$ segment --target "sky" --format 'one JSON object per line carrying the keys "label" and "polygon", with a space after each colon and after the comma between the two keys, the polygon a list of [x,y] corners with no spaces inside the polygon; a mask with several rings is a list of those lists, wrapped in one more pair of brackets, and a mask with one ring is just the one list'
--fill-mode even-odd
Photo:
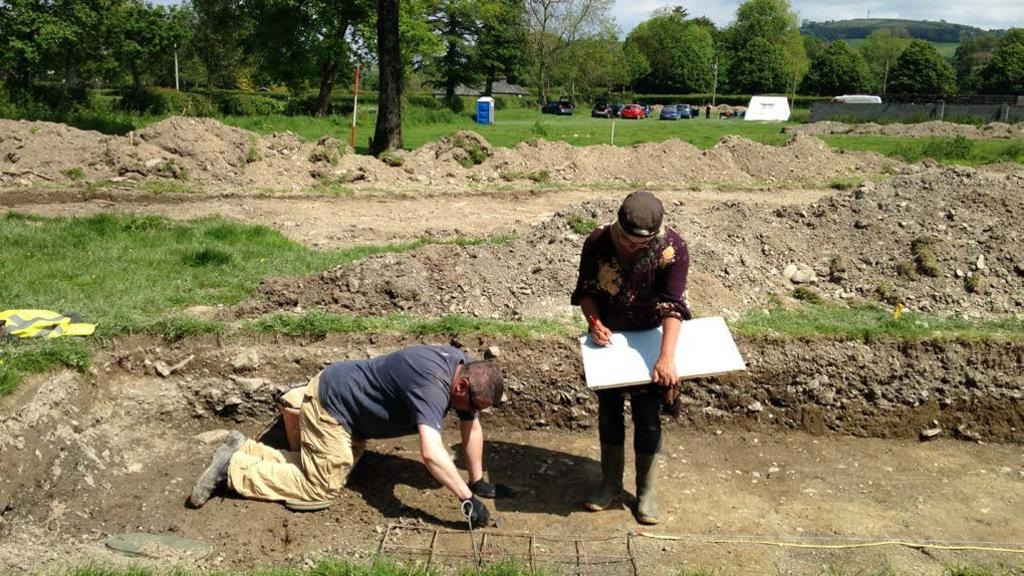
{"label": "sky", "polygon": [[[917,20],[945,20],[952,23],[974,26],[984,29],[1002,29],[1014,27],[1024,27],[1024,0],[885,0],[789,0],[801,20],[817,21],[840,20],[859,18],[895,18]],[[640,22],[648,18],[652,11],[665,6],[680,5],[687,9],[691,17],[707,16],[719,26],[726,26],[733,18],[740,0],[616,0],[612,13],[623,33],[627,33]]]}

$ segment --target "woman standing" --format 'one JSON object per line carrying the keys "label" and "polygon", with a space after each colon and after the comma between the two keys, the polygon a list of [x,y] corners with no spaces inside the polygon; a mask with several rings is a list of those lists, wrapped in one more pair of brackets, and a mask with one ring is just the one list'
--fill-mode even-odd
{"label": "woman standing", "polygon": [[590,337],[598,345],[610,345],[612,331],[663,329],[662,347],[651,376],[652,384],[625,389],[598,391],[602,481],[599,488],[586,499],[585,508],[594,511],[607,509],[623,490],[625,428],[624,405],[626,394],[631,398],[637,485],[636,519],[643,524],[656,524],[659,519],[656,492],[656,458],[661,446],[660,408],[662,392],[676,383],[675,350],[681,322],[692,318],[686,299],[686,287],[689,259],[686,243],[677,232],[662,225],[664,210],[661,201],[648,191],[636,191],[627,196],[620,207],[616,221],[598,228],[586,239],[581,256],[577,285],[571,297],[572,305],[579,305],[589,325]]}

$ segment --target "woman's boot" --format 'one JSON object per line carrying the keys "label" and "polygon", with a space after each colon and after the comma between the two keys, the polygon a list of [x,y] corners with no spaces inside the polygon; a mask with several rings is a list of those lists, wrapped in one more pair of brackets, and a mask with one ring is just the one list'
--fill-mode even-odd
{"label": "woman's boot", "polygon": [[657,478],[657,454],[636,454],[637,507],[636,512],[636,520],[642,524],[656,524],[660,521],[657,503],[656,482]]}
{"label": "woman's boot", "polygon": [[601,461],[602,479],[600,487],[586,499],[585,508],[592,511],[600,511],[609,508],[616,497],[621,494],[623,487],[622,481],[624,469],[624,446],[619,445],[601,444]]}

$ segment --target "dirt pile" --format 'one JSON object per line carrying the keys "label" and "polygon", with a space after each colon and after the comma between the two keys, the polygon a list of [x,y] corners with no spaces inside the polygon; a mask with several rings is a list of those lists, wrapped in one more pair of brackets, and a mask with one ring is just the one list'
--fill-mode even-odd
{"label": "dirt pile", "polygon": [[[799,284],[825,299],[839,301],[869,300],[932,313],[986,316],[1024,313],[1024,237],[1018,223],[1024,216],[1024,199],[1012,191],[1024,188],[1024,176],[958,168],[908,169],[885,184],[866,183],[850,191],[838,191],[811,205],[768,209],[730,200],[693,212],[678,204],[667,207],[667,222],[687,238],[691,255],[690,301],[698,315],[732,314],[753,306],[766,305],[774,295],[789,295]],[[238,308],[241,315],[305,308],[360,314],[408,313],[431,316],[454,314],[507,319],[571,316],[568,297],[574,286],[583,236],[573,229],[572,220],[612,221],[618,202],[602,198],[562,212],[508,244],[475,246],[431,245],[410,253],[382,255],[351,263],[310,278],[274,278],[263,281],[254,299]]]}
{"label": "dirt pile", "polygon": [[484,178],[511,174],[524,177],[542,170],[551,180],[570,182],[604,182],[700,185],[717,184],[812,183],[820,185],[837,176],[877,172],[895,163],[873,154],[845,154],[833,151],[817,139],[799,135],[782,147],[764,145],[738,136],[726,136],[711,149],[701,150],[687,143],[674,139],[659,143],[648,143],[622,148],[605,145],[574,147],[564,142],[548,142],[544,141],[521,143],[514,149],[498,149],[493,160],[480,167],[478,171]]}
{"label": "dirt pile", "polygon": [[753,184],[776,183],[820,185],[837,176],[879,171],[895,163],[872,154],[838,154],[816,140],[800,134],[784,147],[769,146],[730,136],[710,150],[701,150],[677,140],[623,147],[601,146],[574,147],[564,142],[539,141],[521,144],[513,149],[494,148],[480,135],[467,130],[407,153],[396,153],[387,162],[353,153],[346,145],[328,137],[311,144],[288,132],[265,136],[223,124],[213,119],[172,117],[121,138],[55,124],[0,120],[0,184],[31,185],[34,179],[68,184],[79,180],[164,178],[214,187],[241,187],[261,191],[284,192],[325,185],[382,187],[402,184],[429,189],[441,185],[457,189],[493,182],[517,181],[587,183],[657,182],[663,185]]}
{"label": "dirt pile", "polygon": [[974,139],[1008,139],[1024,137],[1024,123],[1012,124],[993,122],[980,127],[966,124],[960,124],[943,121],[931,121],[912,124],[888,124],[882,125],[874,123],[850,124],[834,121],[824,121],[803,125],[786,127],[784,131],[788,133],[801,133],[813,135],[832,134],[873,135],[898,136],[915,138],[934,137],[949,137],[962,136]]}

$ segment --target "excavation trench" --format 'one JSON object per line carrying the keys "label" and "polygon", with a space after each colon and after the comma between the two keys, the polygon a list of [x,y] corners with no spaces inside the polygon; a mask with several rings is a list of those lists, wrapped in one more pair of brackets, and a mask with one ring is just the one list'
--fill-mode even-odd
{"label": "excavation trench", "polygon": [[[577,518],[576,498],[598,474],[595,399],[585,388],[577,346],[571,337],[543,337],[531,340],[470,336],[425,338],[364,333],[305,340],[268,336],[240,339],[194,339],[171,345],[149,337],[122,338],[100,353],[89,375],[65,371],[34,377],[4,403],[0,426],[0,557],[15,574],[88,558],[119,562],[101,547],[106,534],[133,530],[200,537],[214,545],[220,562],[241,566],[280,561],[319,550],[357,557],[374,549],[384,526],[404,518],[457,529],[458,514],[420,465],[414,440],[372,442],[369,459],[361,463],[345,496],[324,515],[294,515],[275,505],[234,499],[216,500],[201,511],[186,510],[182,503],[194,476],[204,464],[220,430],[238,428],[255,436],[276,418],[272,398],[279,388],[300,383],[329,361],[371,356],[417,342],[458,343],[476,357],[495,345],[507,379],[507,403],[485,416],[491,476],[522,486],[525,496],[505,511],[514,529],[550,533],[562,520],[581,533],[619,533],[631,524],[628,508],[603,517]],[[764,467],[766,484],[789,457],[795,464],[810,456],[781,455],[799,444],[798,452],[828,449],[829,458],[914,458],[960,459],[959,451],[986,451],[978,457],[1009,461],[1004,487],[988,478],[986,488],[1010,495],[1024,478],[1024,462],[1014,462],[1024,435],[1024,399],[1019,369],[1024,359],[1024,344],[993,342],[874,342],[740,338],[738,343],[751,369],[745,376],[685,383],[683,417],[667,421],[663,468],[669,477],[662,493],[676,515],[702,514],[704,503],[687,512],[685,502],[696,486],[719,480],[698,477],[716,471],[719,479],[742,467]],[[915,439],[923,428],[942,428],[942,438],[922,445]],[[191,358],[166,378],[156,371]],[[958,536],[956,519],[949,519],[948,536]],[[691,472],[701,453],[710,460]],[[743,528],[749,530],[779,530],[769,525]],[[950,439],[985,440],[985,446]]]}

